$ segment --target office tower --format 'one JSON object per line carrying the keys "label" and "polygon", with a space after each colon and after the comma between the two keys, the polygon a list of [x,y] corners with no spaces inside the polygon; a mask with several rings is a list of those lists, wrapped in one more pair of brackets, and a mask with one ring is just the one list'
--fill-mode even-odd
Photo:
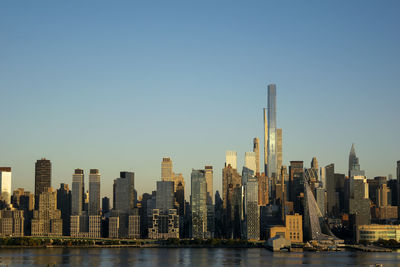
{"label": "office tower", "polygon": [[290,199],[288,199],[294,203],[294,208],[295,212],[302,214],[303,213],[302,200],[302,196],[304,193],[304,174],[303,161],[290,161],[289,172],[289,173],[290,195],[289,193]]}
{"label": "office tower", "polygon": [[84,181],[84,174],[82,169],[75,169],[72,179],[72,183],[71,204],[71,215],[81,215],[83,210],[84,198],[84,190],[83,192],[84,186],[83,187]]}
{"label": "office tower", "polygon": [[160,212],[165,212],[169,210],[170,209],[174,209],[174,183],[170,181],[157,181],[156,205],[156,209],[160,210]]}
{"label": "office tower", "polygon": [[321,167],[320,170],[320,183],[321,183],[323,188],[326,189],[326,172],[325,167]]}
{"label": "office tower", "polygon": [[268,177],[264,174],[266,173],[263,173],[257,176],[258,182],[258,205],[261,206],[265,206],[270,203],[269,202],[268,182]]}
{"label": "office tower", "polygon": [[226,151],[226,157],[225,166],[227,167],[229,164],[232,168],[233,169],[237,169],[237,152],[235,151]]}
{"label": "office tower", "polygon": [[62,236],[62,226],[61,211],[57,209],[57,193],[51,187],[47,187],[46,191],[42,192],[39,196],[39,202],[38,209],[34,211],[33,216],[32,223],[31,236]]}
{"label": "office tower", "polygon": [[350,179],[350,190],[349,209],[349,213],[352,218],[351,220],[353,225],[357,226],[359,225],[370,224],[371,215],[370,210],[370,202],[368,190],[368,186],[367,179],[363,176],[352,176]]}
{"label": "office tower", "polygon": [[253,152],[255,153],[256,157],[256,171],[255,169],[256,174],[259,173],[260,173],[260,154],[259,141],[259,137],[258,139],[257,137],[253,139]]}
{"label": "office tower", "polygon": [[276,144],[277,146],[276,137],[276,85],[271,83],[268,87],[268,144],[268,150],[267,167],[268,165],[267,172],[267,176],[271,178],[272,177],[277,175],[277,157]]}
{"label": "office tower", "polygon": [[102,200],[102,213],[105,214],[109,212],[110,210],[110,198],[106,197],[103,197]]}
{"label": "office tower", "polygon": [[386,185],[387,183],[386,177],[382,176],[377,176],[379,177],[374,177],[374,179],[367,179],[369,195],[369,197],[372,202],[373,203],[377,205],[379,200],[378,201],[377,192],[379,187],[384,184]]}
{"label": "office tower", "polygon": [[397,206],[398,200],[397,182],[397,180],[395,179],[391,179],[389,180],[388,180],[387,184],[390,190],[391,194],[391,198],[390,202],[392,206]]}
{"label": "office tower", "polygon": [[161,165],[161,177],[162,181],[171,181],[171,180],[173,177],[173,164],[170,158],[163,158]]}
{"label": "office tower", "polygon": [[119,173],[121,177],[114,180],[113,191],[114,201],[113,210],[111,211],[109,225],[109,236],[111,237],[128,238],[132,233],[136,233],[136,231],[128,227],[135,227],[136,230],[141,225],[137,226],[137,217],[130,217],[133,216],[139,216],[135,206],[135,197],[136,195],[134,185],[134,172],[128,172],[124,171]]}
{"label": "office tower", "polygon": [[114,191],[113,195],[115,196],[113,209],[118,211],[122,213],[127,213],[134,208],[134,172],[129,172],[123,171],[125,172],[120,172],[120,178],[114,179]]}
{"label": "office tower", "polygon": [[264,127],[264,171],[267,176],[268,155],[268,118],[267,109],[265,108],[263,109]]}
{"label": "office tower", "polygon": [[245,152],[245,159],[244,166],[249,169],[256,173],[256,153],[254,152]]}
{"label": "office tower", "polygon": [[336,210],[335,210],[337,206],[335,192],[336,192],[335,188],[334,171],[334,164],[331,164],[325,167],[326,186],[327,202],[327,213],[330,215],[336,212]]}
{"label": "office tower", "polygon": [[382,184],[376,189],[377,207],[383,207],[390,206],[391,197],[390,190],[387,185],[388,184]]}
{"label": "office tower", "polygon": [[163,158],[162,162],[161,163],[161,180],[164,181],[170,181],[174,182],[174,192],[176,192],[177,185],[180,183],[185,187],[185,183],[183,175],[180,173],[174,173],[173,170],[173,164],[171,159],[169,158]]}
{"label": "office tower", "polygon": [[68,184],[60,183],[60,187],[57,191],[57,209],[60,210],[63,223],[63,236],[69,236],[70,234],[70,226],[71,206],[71,192],[69,188]]}
{"label": "office tower", "polygon": [[192,170],[191,177],[191,200],[192,222],[192,238],[208,238],[207,231],[207,205],[206,200],[207,190],[205,174],[205,170]]}
{"label": "office tower", "polygon": [[175,200],[178,205],[177,209],[178,211],[179,218],[180,232],[180,237],[184,237],[184,226],[185,206],[185,191],[184,186],[181,181],[179,183],[176,188],[175,193]]}
{"label": "office tower", "polygon": [[242,216],[242,238],[250,240],[260,240],[260,216],[258,204],[258,184],[257,179],[254,175],[254,171],[245,167],[244,167],[242,172],[243,194],[244,199],[242,200],[243,205],[242,212],[244,216]]}
{"label": "office tower", "polygon": [[89,178],[89,208],[88,206],[89,215],[99,215],[100,211],[101,211],[100,206],[100,175],[99,170],[95,169],[91,169],[90,171]]}
{"label": "office tower", "polygon": [[11,202],[11,167],[0,167],[0,184],[1,200],[5,202],[6,204],[10,204]]}
{"label": "office tower", "polygon": [[207,205],[213,205],[214,201],[213,186],[213,167],[211,166],[205,166],[205,175],[207,190]]}
{"label": "office tower", "polygon": [[276,149],[277,167],[277,172],[279,173],[282,167],[283,160],[282,151],[282,145],[283,141],[282,140],[282,129],[277,129],[276,132]]}
{"label": "office tower", "polygon": [[365,172],[362,170],[360,170],[359,158],[356,156],[355,147],[353,143],[349,154],[349,178],[353,176],[365,176]]}
{"label": "office tower", "polygon": [[237,172],[230,164],[226,164],[226,166],[223,170],[223,182],[222,186],[223,192],[223,214],[224,230],[224,234],[226,238],[240,238],[240,222],[239,213],[240,209],[241,183],[241,176]]}
{"label": "office tower", "polygon": [[218,189],[215,194],[215,198],[214,215],[215,220],[214,235],[215,238],[223,238],[224,229],[223,228],[223,202],[221,198]]}
{"label": "office tower", "polygon": [[37,160],[35,164],[35,193],[34,191],[35,197],[35,209],[37,209],[39,204],[39,195],[43,192],[47,191],[46,188],[51,187],[51,161],[44,158],[40,159],[42,160]]}

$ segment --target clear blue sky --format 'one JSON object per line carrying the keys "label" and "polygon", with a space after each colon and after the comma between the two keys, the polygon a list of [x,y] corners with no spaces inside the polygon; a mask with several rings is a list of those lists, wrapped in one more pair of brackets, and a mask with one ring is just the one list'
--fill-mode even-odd
{"label": "clear blue sky", "polygon": [[62,1],[0,1],[0,90],[1,138],[0,165],[13,167],[13,188],[22,187],[33,190],[35,161],[44,156],[53,162],[53,186],[58,187],[60,182],[71,184],[73,169],[82,167],[87,174],[90,168],[99,168],[102,174],[102,193],[111,196],[113,179],[123,170],[135,171],[136,187],[141,194],[155,189],[155,181],[160,179],[160,163],[163,156],[172,157],[175,172],[182,172],[186,180],[186,191],[190,193],[190,173],[192,168],[202,168],[206,165],[214,165],[214,188],[220,189],[225,150],[237,150],[241,167],[245,151],[252,151],[252,137],[263,137],[262,110],[266,105],[266,87],[268,83],[277,83],[277,123],[283,130],[283,155],[285,165],[291,160],[304,160],[307,167],[315,155],[322,166],[335,162],[337,172],[345,173],[351,142],[355,143],[361,165],[369,178],[379,175],[395,174],[395,162],[400,159],[400,104],[400,1],[354,1]]}

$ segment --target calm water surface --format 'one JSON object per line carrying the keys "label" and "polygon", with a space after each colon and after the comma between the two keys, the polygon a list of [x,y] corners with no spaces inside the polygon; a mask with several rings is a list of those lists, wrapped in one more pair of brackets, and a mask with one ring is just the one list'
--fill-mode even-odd
{"label": "calm water surface", "polygon": [[282,265],[294,266],[301,265],[310,265],[341,266],[345,265],[364,266],[369,266],[380,263],[386,266],[400,266],[400,253],[382,253],[344,252],[325,252],[315,253],[311,252],[297,253],[273,253],[265,249],[185,249],[147,248],[143,249],[135,248],[90,248],[86,249],[70,248],[51,248],[47,249],[0,249],[0,266],[44,266],[55,263],[59,266],[172,266],[176,265],[187,266],[203,266],[207,267],[214,266],[230,266],[234,265],[243,266]]}

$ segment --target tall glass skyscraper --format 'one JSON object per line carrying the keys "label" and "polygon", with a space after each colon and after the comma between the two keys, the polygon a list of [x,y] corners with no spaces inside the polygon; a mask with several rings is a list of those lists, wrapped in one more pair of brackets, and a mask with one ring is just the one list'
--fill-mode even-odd
{"label": "tall glass skyscraper", "polygon": [[276,85],[271,83],[268,87],[268,142],[267,175],[271,178],[277,176],[277,164],[276,141]]}

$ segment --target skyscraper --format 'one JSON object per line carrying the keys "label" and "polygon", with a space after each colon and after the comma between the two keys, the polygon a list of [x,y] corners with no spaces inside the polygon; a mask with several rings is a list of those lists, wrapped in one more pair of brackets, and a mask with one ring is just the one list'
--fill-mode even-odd
{"label": "skyscraper", "polygon": [[114,202],[113,209],[119,212],[124,213],[128,213],[129,211],[134,209],[135,202],[134,183],[134,172],[128,172],[124,171],[120,173],[120,178],[114,179]]}
{"label": "skyscraper", "polygon": [[268,174],[267,170],[268,160],[268,117],[267,110],[265,107],[263,110],[264,128],[264,172],[266,176]]}
{"label": "skyscraper", "polygon": [[[397,205],[400,210],[400,160],[398,161],[397,162],[397,197],[398,203]],[[400,217],[400,212],[398,213],[399,215],[399,219]]]}
{"label": "skyscraper", "polygon": [[224,236],[227,238],[240,238],[240,220],[239,215],[240,205],[241,181],[241,177],[238,173],[236,169],[232,168],[231,164],[227,164],[223,170],[223,182],[222,186],[223,194],[223,208]]}
{"label": "skyscraper", "polygon": [[267,174],[270,178],[277,175],[277,149],[276,144],[277,146],[276,137],[276,85],[271,83],[268,87],[268,142],[268,146],[267,169]]}
{"label": "skyscraper", "polygon": [[83,189],[84,177],[84,173],[82,169],[75,169],[72,179],[72,183],[71,210],[71,214],[74,215],[81,215],[83,210],[83,196],[84,192]]}
{"label": "skyscraper", "polygon": [[205,166],[205,175],[207,190],[207,205],[211,205],[214,203],[213,184],[213,167],[211,166]]}
{"label": "skyscraper", "polygon": [[161,180],[164,181],[171,181],[171,180],[173,177],[173,164],[171,159],[169,158],[164,158],[162,159],[161,168]]}
{"label": "skyscraper", "polygon": [[48,190],[45,188],[51,187],[51,162],[45,158],[40,159],[42,160],[37,160],[35,164],[35,198],[36,198],[35,202],[35,206],[38,207],[39,196],[42,192],[46,192]]}
{"label": "skyscraper", "polygon": [[1,200],[8,204],[10,204],[11,200],[11,167],[0,167],[0,184]]}
{"label": "skyscraper", "polygon": [[88,206],[89,215],[99,215],[100,211],[101,211],[100,206],[100,174],[98,169],[92,169],[90,170],[89,179],[89,208]]}
{"label": "skyscraper", "polygon": [[355,147],[353,143],[349,154],[349,178],[351,178],[353,176],[365,176],[365,172],[364,171],[360,169],[359,158],[356,156]]}
{"label": "skyscraper", "polygon": [[206,186],[205,171],[201,170],[192,170],[191,177],[191,199],[192,221],[192,236],[195,238],[207,238],[207,215],[206,194],[207,190]]}
{"label": "skyscraper", "polygon": [[283,158],[282,151],[282,129],[277,129],[276,132],[276,146],[277,168],[277,172],[279,173],[282,167]]}
{"label": "skyscraper", "polygon": [[326,212],[330,215],[334,213],[336,208],[338,204],[336,200],[336,193],[334,175],[334,164],[330,164],[324,168],[325,172],[326,185],[325,186],[326,190],[326,194],[327,200],[326,198],[327,206],[327,210]]}
{"label": "skyscraper", "polygon": [[242,174],[243,191],[242,195],[243,197],[242,206],[242,236],[244,239],[257,240],[260,238],[260,216],[258,204],[258,184],[257,179],[254,175],[254,171],[244,166]]}
{"label": "skyscraper", "polygon": [[225,166],[232,165],[230,166],[234,169],[237,169],[237,152],[235,151],[226,151],[226,161]]}
{"label": "skyscraper", "polygon": [[71,206],[71,192],[67,184],[62,183],[61,182],[60,187],[57,191],[57,209],[60,210],[63,223],[63,236],[67,236],[70,235],[70,226]]}
{"label": "skyscraper", "polygon": [[260,173],[260,154],[259,141],[259,137],[258,139],[257,137],[253,139],[253,152],[255,153],[256,157],[256,167],[255,174]]}
{"label": "skyscraper", "polygon": [[171,181],[157,181],[156,205],[156,209],[160,210],[161,213],[166,212],[170,209],[174,209],[174,183]]}
{"label": "skyscraper", "polygon": [[254,152],[245,152],[245,162],[244,166],[249,169],[256,173],[256,153]]}

